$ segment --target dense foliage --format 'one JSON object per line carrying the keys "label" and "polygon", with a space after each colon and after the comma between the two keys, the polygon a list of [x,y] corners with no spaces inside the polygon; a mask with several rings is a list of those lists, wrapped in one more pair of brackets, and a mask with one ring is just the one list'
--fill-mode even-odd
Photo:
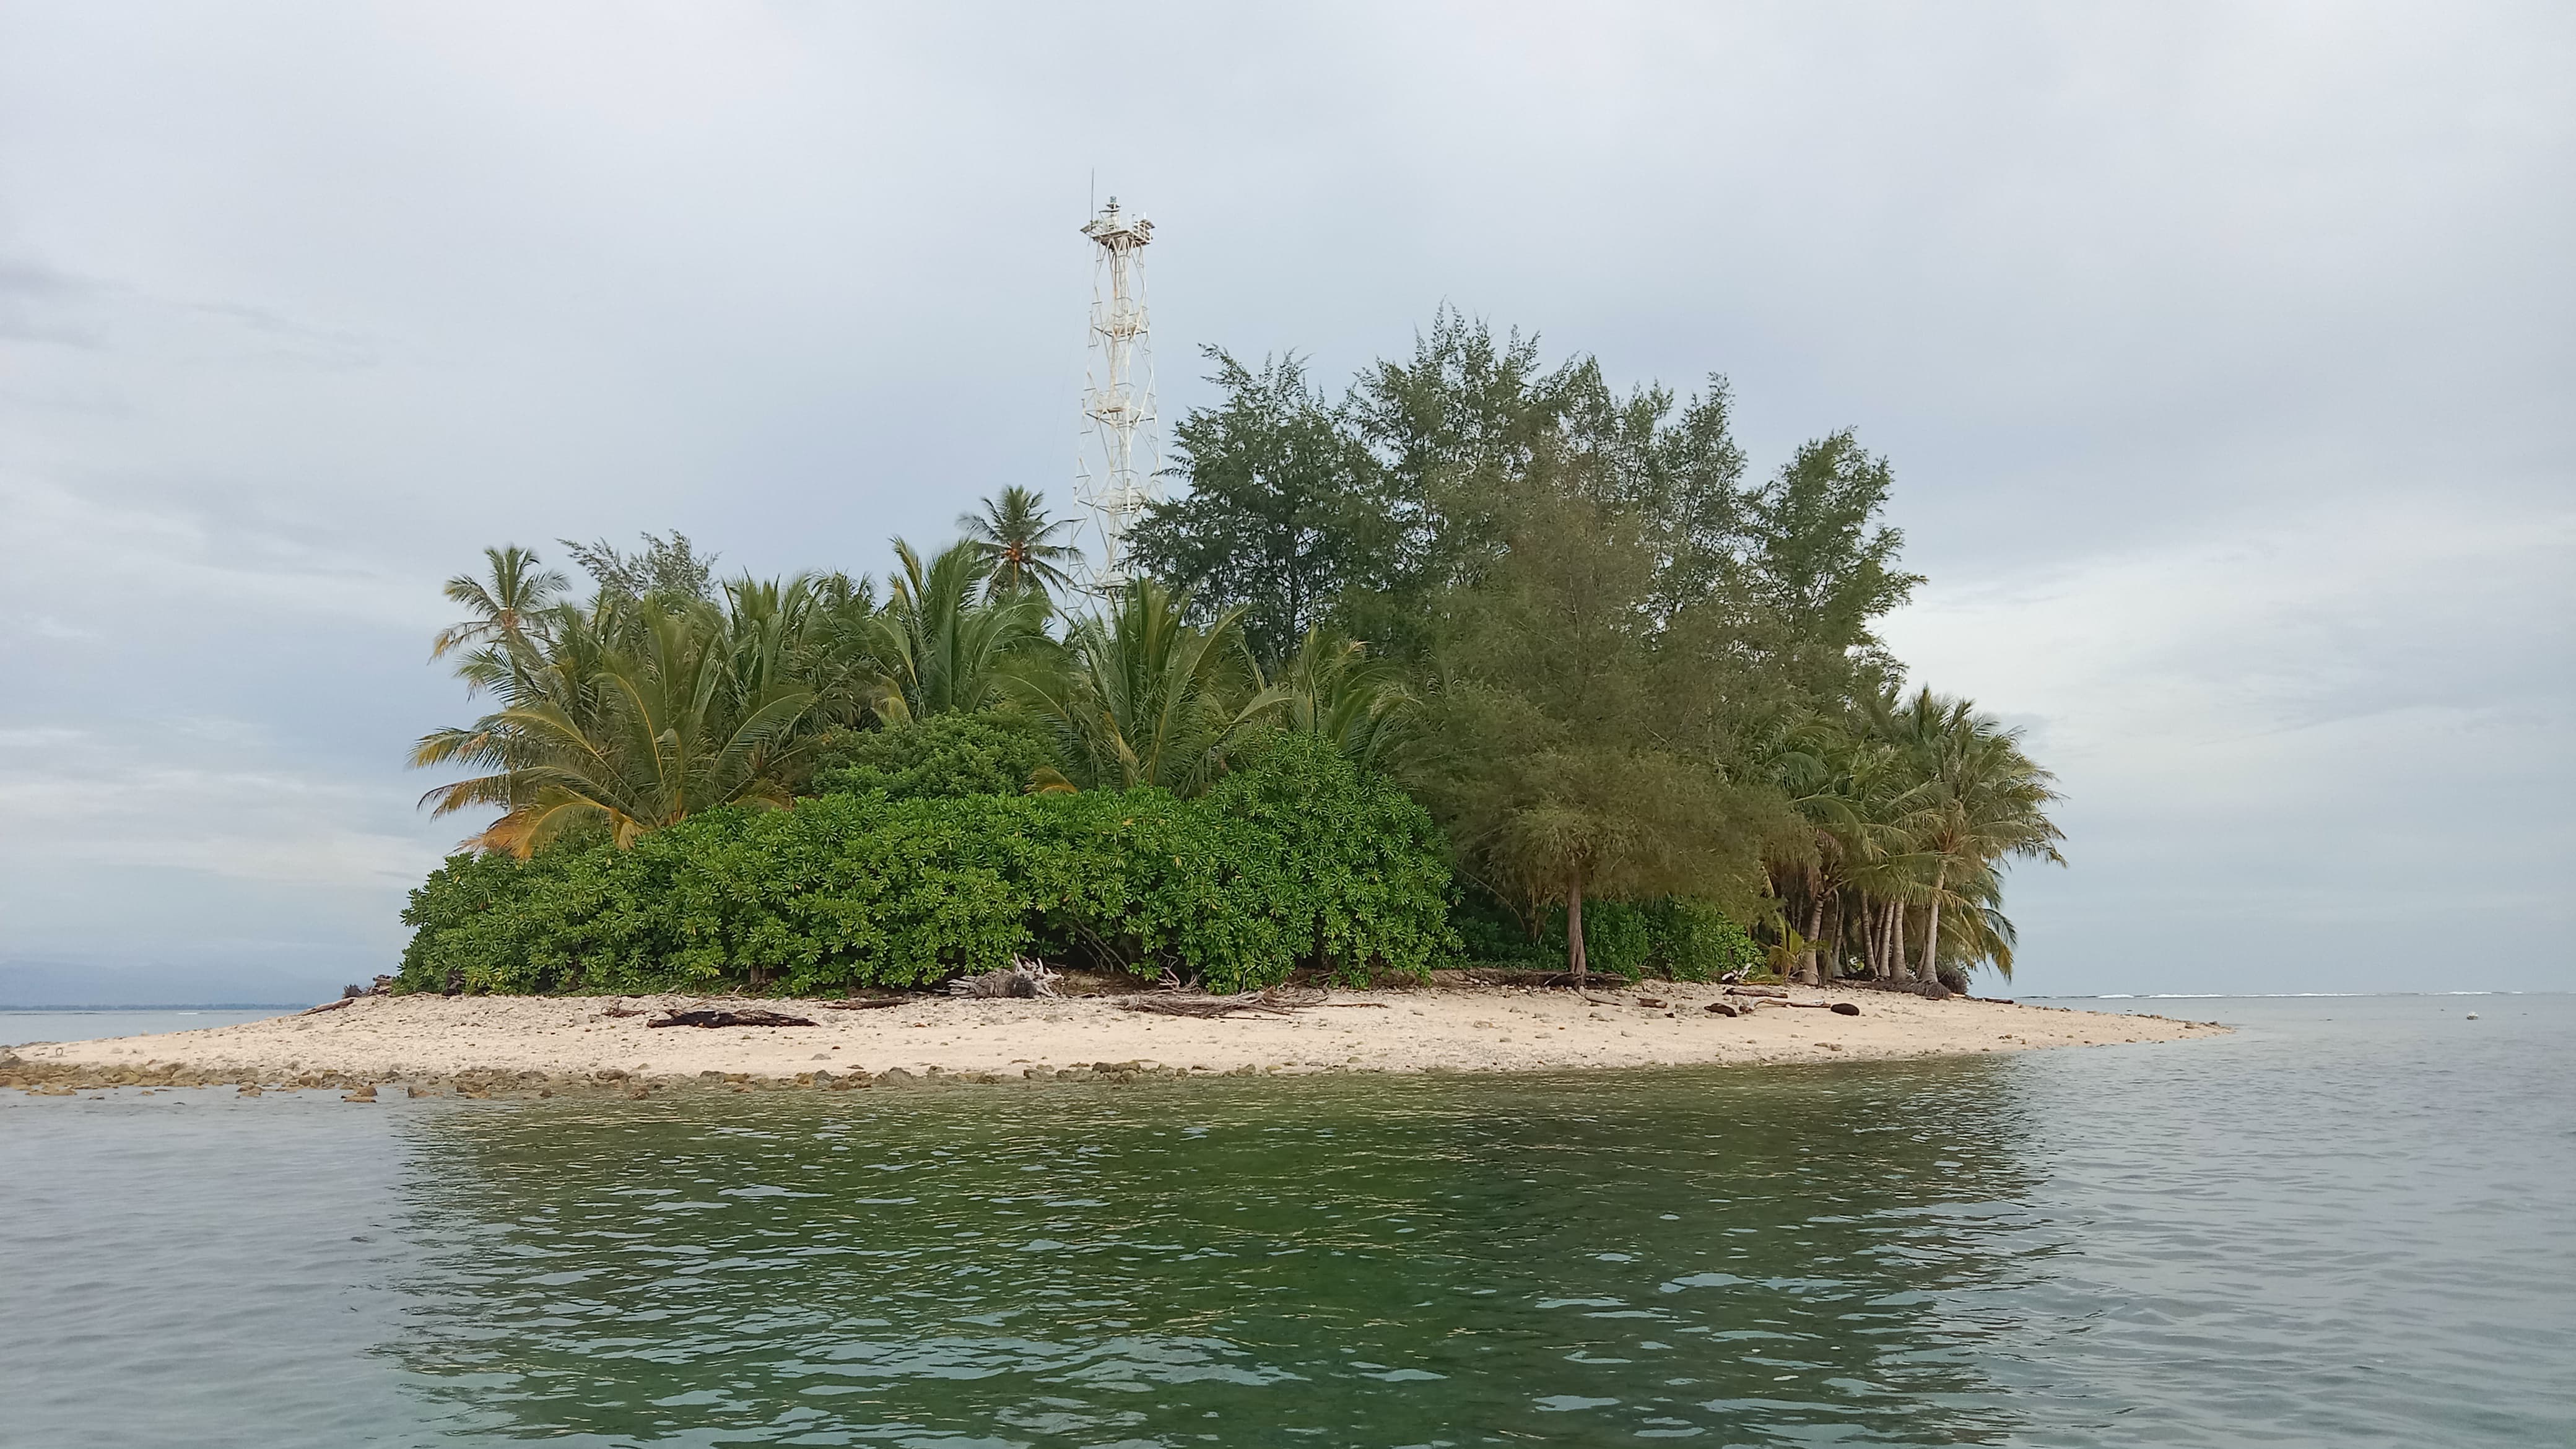
{"label": "dense foliage", "polygon": [[1137,552],[1145,564],[1192,588],[1202,613],[1248,607],[1364,639],[1411,674],[1424,705],[1401,773],[1447,829],[1461,875],[1532,935],[1554,931],[1578,974],[1613,931],[1591,928],[1604,903],[1690,898],[1765,927],[1777,965],[1811,975],[1857,971],[1898,979],[2011,963],[2012,929],[1999,910],[2002,867],[2013,858],[2055,858],[2051,780],[1988,715],[1924,690],[1908,703],[1875,624],[1921,581],[1898,565],[1902,537],[1881,521],[1893,472],[1846,430],[1809,442],[1759,482],[1731,434],[1732,403],[1723,378],[1685,400],[1654,384],[1619,393],[1589,356],[1542,367],[1536,341],[1443,312],[1407,357],[1366,368],[1335,405],[1290,360],[1252,369],[1219,355],[1220,404],[1193,414],[1181,433],[1193,491],[1157,509]]}
{"label": "dense foliage", "polygon": [[1026,793],[1033,779],[1056,764],[1056,750],[1043,723],[1028,715],[989,712],[935,716],[903,727],[849,732],[824,748],[826,763],[816,771],[816,787],[823,793],[882,794],[893,799],[937,799]]}
{"label": "dense foliage", "polygon": [[1302,967],[1355,983],[1390,974],[1416,977],[1456,948],[1446,920],[1449,877],[1431,819],[1389,781],[1365,774],[1321,741],[1284,734],[1270,738],[1203,797],[1185,801],[1155,787],[1048,795],[820,795],[779,811],[710,811],[619,848],[605,838],[517,858],[500,851],[456,855],[416,891],[405,918],[416,930],[399,978],[405,989],[496,991],[786,990],[801,993],[929,984],[961,972],[995,969],[1026,953],[1151,976],[1167,970],[1223,991],[1270,984]]}
{"label": "dense foliage", "polygon": [[1952,980],[2014,959],[2001,890],[2011,861],[2057,859],[2053,780],[1989,714],[1905,681],[1876,627],[1917,586],[1882,515],[1894,476],[1846,430],[1810,442],[1762,477],[1736,442],[1724,378],[1685,398],[1654,384],[1618,391],[1589,356],[1542,366],[1536,340],[1442,312],[1407,356],[1365,368],[1336,400],[1290,355],[1250,367],[1212,349],[1217,400],[1177,424],[1174,453],[1189,485],[1131,539],[1142,576],[1090,596],[1072,592],[1079,562],[1036,494],[1015,487],[959,519],[964,538],[932,554],[898,540],[883,582],[836,572],[724,583],[686,537],[568,547],[598,587],[586,603],[526,549],[490,549],[487,574],[447,585],[466,615],[434,642],[491,712],[420,740],[413,762],[471,771],[425,797],[440,811],[499,811],[415,897],[406,986],[510,991],[925,984],[1022,953],[1239,986],[1307,967],[1354,979],[1466,958],[1693,978],[1763,965],[1790,975]]}
{"label": "dense foliage", "polygon": [[[1590,969],[1631,983],[1649,976],[1684,981],[1710,981],[1732,971],[1757,976],[1763,969],[1767,953],[1743,927],[1709,902],[1686,897],[1667,897],[1632,904],[1614,901],[1597,902],[1584,913],[1583,936]],[[1555,972],[1568,970],[1570,960],[1562,913],[1551,913],[1534,936],[1518,917],[1470,893],[1452,912],[1452,925],[1459,933],[1464,954],[1478,962]]]}

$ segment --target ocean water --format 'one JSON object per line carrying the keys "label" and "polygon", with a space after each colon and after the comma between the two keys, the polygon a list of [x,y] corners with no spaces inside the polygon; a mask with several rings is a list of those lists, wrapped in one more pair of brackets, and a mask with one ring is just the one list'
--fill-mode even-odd
{"label": "ocean water", "polygon": [[0,1045],[71,1041],[200,1030],[273,1018],[305,1009],[297,1006],[254,1006],[248,1007],[32,1008],[0,1009]]}
{"label": "ocean water", "polygon": [[344,1104],[328,1093],[241,1099],[212,1092],[0,1100],[0,1443],[12,1446],[907,1446],[1592,1445],[2571,1445],[2576,1423],[2576,998],[2528,996],[2133,1002],[2241,1026],[2229,1039],[1936,1062],[1491,1079],[1362,1078],[599,1102]]}

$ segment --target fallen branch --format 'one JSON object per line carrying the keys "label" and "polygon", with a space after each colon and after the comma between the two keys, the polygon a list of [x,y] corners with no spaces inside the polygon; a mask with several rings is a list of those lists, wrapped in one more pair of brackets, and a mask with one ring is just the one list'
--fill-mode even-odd
{"label": "fallen branch", "polygon": [[1276,1004],[1252,995],[1220,997],[1159,994],[1134,996],[1120,1000],[1119,1006],[1122,1010],[1197,1018],[1220,1018],[1239,1012],[1250,1012],[1286,1016],[1300,1007]]}
{"label": "fallen branch", "polygon": [[344,997],[339,999],[314,1006],[303,1011],[298,1015],[312,1015],[347,1008],[357,997]]}
{"label": "fallen branch", "polygon": [[872,999],[829,1001],[822,1003],[823,1009],[849,1011],[887,1009],[898,1007],[906,1004],[901,998],[889,999]]}
{"label": "fallen branch", "polygon": [[1015,961],[1013,966],[952,980],[947,987],[952,996],[976,998],[1030,998],[1053,997],[1057,994],[1053,985],[1055,973],[1043,964],[1023,958]]}
{"label": "fallen branch", "polygon": [[731,1027],[763,1027],[816,1026],[813,1020],[759,1008],[739,1009],[704,1009],[681,1011],[646,1022],[652,1028],[688,1026],[712,1028]]}

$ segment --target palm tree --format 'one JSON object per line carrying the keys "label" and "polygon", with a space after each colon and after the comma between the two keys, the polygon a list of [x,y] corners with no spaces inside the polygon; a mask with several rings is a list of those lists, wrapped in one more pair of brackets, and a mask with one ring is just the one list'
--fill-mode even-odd
{"label": "palm tree", "polygon": [[[1927,687],[1888,714],[1892,734],[1923,780],[1920,796],[1905,826],[1932,867],[1918,977],[1928,982],[1936,977],[1944,916],[1983,920],[2000,894],[1994,867],[2014,857],[2064,861],[2056,846],[2063,836],[2044,811],[2059,798],[2052,774],[2029,760],[2019,747],[2020,731],[2007,729],[1963,699],[1937,696]],[[1998,937],[2009,954],[2010,928],[2007,921]]]}
{"label": "palm tree", "polygon": [[1848,755],[1848,738],[1832,721],[1804,716],[1783,721],[1748,742],[1749,774],[1783,797],[1797,826],[1777,832],[1764,846],[1764,868],[1773,898],[1780,903],[1779,930],[1784,943],[1794,936],[1802,945],[1775,966],[1783,980],[1820,981],[1819,953],[1828,903],[1842,887],[1843,831],[1854,822],[1839,766]]}
{"label": "palm tree", "polygon": [[1118,594],[1109,617],[1085,616],[1068,630],[1069,669],[1057,677],[1022,675],[1017,687],[1021,698],[1056,724],[1063,767],[1049,784],[1054,788],[1121,789],[1152,785],[1186,796],[1201,793],[1223,773],[1228,760],[1290,700],[1288,688],[1262,685],[1242,641],[1243,607],[1225,610],[1203,629],[1185,623],[1189,600],[1140,577]]}
{"label": "palm tree", "polygon": [[1421,701],[1392,663],[1369,658],[1364,644],[1311,628],[1277,683],[1287,691],[1281,722],[1289,729],[1328,737],[1348,759],[1365,767],[1393,766],[1415,738]]}
{"label": "palm tree", "polygon": [[531,630],[497,646],[511,657],[501,708],[467,727],[436,731],[417,743],[410,759],[415,768],[464,763],[490,772],[430,790],[421,800],[440,816],[478,805],[500,805],[505,813],[467,843],[524,857],[581,823],[603,825],[619,847],[703,810],[734,803],[785,805],[797,757],[810,738],[797,735],[818,697],[796,676],[782,610],[729,615],[712,604],[655,605],[605,595],[591,613],[558,607],[542,645]]}
{"label": "palm tree", "polygon": [[958,542],[926,562],[906,541],[894,541],[900,571],[889,579],[887,600],[868,625],[867,636],[882,691],[879,713],[896,722],[939,714],[984,709],[1002,703],[1010,680],[1041,664],[1051,648],[1043,630],[1048,607],[1042,594],[1027,589],[979,590],[987,578],[985,549],[972,540]]}
{"label": "palm tree", "polygon": [[1907,760],[1877,737],[1862,736],[1847,756],[1839,786],[1844,796],[1844,820],[1834,831],[1845,888],[1845,919],[1859,922],[1861,951],[1873,975],[1883,978],[1902,977],[1907,906],[1915,894],[1922,861],[1906,828],[1918,784],[1907,769]]}
{"label": "palm tree", "polygon": [[1798,962],[1799,975],[1820,980],[1826,963],[1858,959],[1873,977],[1935,981],[1943,969],[1987,962],[2009,972],[2014,931],[2000,910],[2002,867],[2015,858],[2056,859],[2060,834],[2045,812],[2057,798],[2052,777],[2022,753],[2017,735],[1963,701],[1919,689],[1913,696],[1864,699],[1838,718],[1813,718],[1783,732],[1755,753],[1762,775],[1786,796],[1805,830],[1774,840],[1766,861],[1785,918],[1805,920],[1799,935],[1822,951]]}
{"label": "palm tree", "polygon": [[886,703],[886,691],[868,637],[877,614],[870,581],[836,573],[801,575],[784,582],[740,578],[723,585],[731,649],[746,686],[778,682],[809,690],[816,698],[807,722],[819,729],[856,725]]}
{"label": "palm tree", "polygon": [[433,640],[433,661],[457,649],[495,644],[520,636],[539,619],[569,585],[564,573],[539,567],[539,556],[515,545],[485,550],[490,575],[482,580],[463,573],[448,579],[442,591],[447,599],[464,607],[471,617],[442,630]]}
{"label": "palm tree", "polygon": [[1057,535],[1074,527],[1073,521],[1050,520],[1040,494],[1017,485],[1005,487],[999,497],[985,500],[981,513],[960,514],[957,526],[982,560],[993,587],[1010,592],[1045,592],[1070,586],[1067,569],[1079,555],[1077,548],[1055,542]]}

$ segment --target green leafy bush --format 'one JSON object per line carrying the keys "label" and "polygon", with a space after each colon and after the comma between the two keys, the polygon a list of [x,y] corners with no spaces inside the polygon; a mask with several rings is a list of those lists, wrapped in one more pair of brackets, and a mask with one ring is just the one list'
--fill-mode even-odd
{"label": "green leafy bush", "polygon": [[1354,983],[1385,974],[1418,976],[1456,947],[1444,917],[1450,877],[1429,816],[1393,785],[1355,768],[1325,741],[1284,733],[1261,742],[1203,798],[1184,802],[1156,788],[1053,796],[837,794],[803,799],[789,810],[709,812],[642,838],[624,852],[603,844],[540,852],[526,861],[468,854],[452,858],[414,893],[404,920],[416,929],[399,977],[403,989],[512,992],[746,989],[820,993],[860,986],[913,986],[1005,965],[1018,953],[1153,974],[1169,967],[1221,991],[1270,984],[1305,966]]}
{"label": "green leafy bush", "polygon": [[989,712],[942,714],[877,730],[848,732],[839,738],[814,776],[819,793],[882,794],[893,800],[1025,794],[1036,769],[1058,763],[1052,737],[1047,725],[1028,716]]}
{"label": "green leafy bush", "polygon": [[1707,902],[1678,897],[1656,902],[1647,907],[1656,941],[1653,957],[1660,972],[1677,980],[1706,981],[1730,971],[1752,972],[1758,968],[1765,954],[1741,925]]}

